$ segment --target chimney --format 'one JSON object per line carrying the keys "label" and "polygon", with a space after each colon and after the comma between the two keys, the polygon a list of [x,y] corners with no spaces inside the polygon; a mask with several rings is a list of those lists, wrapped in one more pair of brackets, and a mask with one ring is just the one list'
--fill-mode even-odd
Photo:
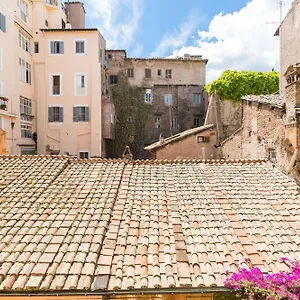
{"label": "chimney", "polygon": [[294,65],[290,65],[284,75],[286,80],[285,95],[286,118],[285,127],[285,146],[289,163],[288,170],[289,173],[293,173],[294,177],[298,180],[300,180],[300,64],[298,63]]}

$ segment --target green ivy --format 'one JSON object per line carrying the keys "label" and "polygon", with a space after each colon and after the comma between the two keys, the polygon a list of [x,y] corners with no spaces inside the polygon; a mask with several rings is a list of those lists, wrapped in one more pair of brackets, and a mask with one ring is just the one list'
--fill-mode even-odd
{"label": "green ivy", "polygon": [[206,90],[208,94],[218,94],[221,100],[227,99],[236,100],[240,100],[242,96],[250,95],[274,94],[279,92],[279,73],[274,71],[270,72],[237,71],[226,70],[218,79],[209,84],[205,86],[205,90]]}
{"label": "green ivy", "polygon": [[[115,136],[114,143],[114,157],[121,157],[126,146],[129,145],[134,158],[141,158],[143,157],[145,133],[145,127],[151,108],[149,105],[145,104],[144,99],[145,92],[143,88],[135,86],[129,84],[127,76],[123,72],[119,72],[117,78],[117,84],[113,85],[111,89],[112,99],[115,106],[115,111],[116,119],[114,131]],[[132,121],[128,121],[130,117]]]}

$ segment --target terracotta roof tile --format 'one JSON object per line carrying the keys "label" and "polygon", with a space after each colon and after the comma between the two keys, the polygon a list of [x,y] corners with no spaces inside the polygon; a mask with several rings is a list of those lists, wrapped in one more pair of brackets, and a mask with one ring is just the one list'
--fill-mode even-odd
{"label": "terracotta roof tile", "polygon": [[96,159],[84,161],[72,160],[62,157],[35,157],[0,157],[0,290],[110,290],[152,288],[167,288],[223,286],[226,270],[235,270],[237,263],[242,266],[246,257],[267,272],[276,272],[286,267],[280,262],[282,255],[300,261],[300,204],[297,184],[265,161],[139,161],[133,162]]}

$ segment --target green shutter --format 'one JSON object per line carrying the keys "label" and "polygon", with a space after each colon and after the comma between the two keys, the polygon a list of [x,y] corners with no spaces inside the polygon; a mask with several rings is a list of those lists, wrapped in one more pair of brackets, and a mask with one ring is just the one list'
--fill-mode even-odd
{"label": "green shutter", "polygon": [[53,108],[52,107],[48,107],[48,120],[49,122],[53,122],[54,120],[53,112]]}
{"label": "green shutter", "polygon": [[63,122],[63,107],[59,107],[59,122]]}

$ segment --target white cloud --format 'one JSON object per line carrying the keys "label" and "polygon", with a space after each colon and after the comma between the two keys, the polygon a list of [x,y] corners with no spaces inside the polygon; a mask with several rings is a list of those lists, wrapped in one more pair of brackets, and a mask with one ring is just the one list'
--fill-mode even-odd
{"label": "white cloud", "polygon": [[[279,38],[273,36],[280,23],[269,24],[273,22],[279,21],[279,11],[275,0],[252,0],[243,8],[240,11],[225,15],[221,13],[215,16],[211,22],[208,31],[198,31],[198,36],[196,39],[196,46],[182,46],[173,51],[172,57],[181,56],[186,53],[197,55],[201,55],[209,60],[207,68],[207,83],[218,78],[225,69],[267,71],[273,68],[279,69]],[[285,0],[284,14],[290,7],[292,0]]]}
{"label": "white cloud", "polygon": [[201,21],[201,19],[197,11],[193,10],[185,20],[179,25],[177,29],[175,29],[173,33],[166,33],[161,40],[154,51],[149,55],[152,57],[160,57],[166,54],[166,53],[169,49],[173,49],[179,47],[184,44],[186,43]]}
{"label": "white cloud", "polygon": [[108,49],[118,48],[122,49],[126,49],[133,45],[135,36],[139,29],[139,23],[142,15],[143,7],[140,0],[85,0],[88,6],[88,16],[99,29],[106,40]]}

